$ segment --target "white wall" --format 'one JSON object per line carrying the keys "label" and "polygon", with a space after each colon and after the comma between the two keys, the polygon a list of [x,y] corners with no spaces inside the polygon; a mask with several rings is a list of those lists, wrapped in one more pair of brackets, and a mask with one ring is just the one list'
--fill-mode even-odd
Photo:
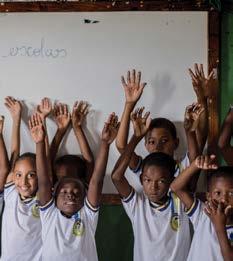
{"label": "white wall", "polygon": [[[92,106],[87,120],[88,134],[91,145],[96,154],[100,133],[107,115],[113,111],[120,115],[122,111],[124,102],[124,95],[120,80],[120,76],[126,73],[128,69],[134,68],[142,71],[142,80],[148,82],[139,104],[144,106],[151,111],[152,117],[160,116],[169,118],[177,123],[181,129],[185,106],[192,103],[195,99],[187,69],[192,66],[194,62],[203,63],[207,69],[208,42],[207,21],[207,12],[111,12],[99,13],[22,13],[0,14],[0,88],[1,92],[0,113],[6,116],[5,135],[7,144],[9,144],[11,123],[9,114],[4,105],[4,97],[10,95],[24,101],[30,110],[24,112],[24,120],[27,121],[28,115],[44,96],[67,103],[72,106],[75,100],[87,100]],[[118,156],[116,149],[113,145],[109,158],[108,171],[105,184],[104,192],[114,192],[109,175]],[[22,152],[34,150],[34,145],[31,140],[26,125],[22,124]],[[71,131],[64,149],[71,153],[80,152]],[[54,135],[56,127],[53,121],[48,119],[48,130],[50,138]],[[185,147],[183,142],[178,153],[179,157],[184,152]],[[142,144],[136,151],[145,155]],[[84,19],[88,19],[99,23],[84,23]]]}

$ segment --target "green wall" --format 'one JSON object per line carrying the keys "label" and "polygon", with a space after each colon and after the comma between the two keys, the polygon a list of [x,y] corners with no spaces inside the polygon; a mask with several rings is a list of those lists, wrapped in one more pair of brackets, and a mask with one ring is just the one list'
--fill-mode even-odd
{"label": "green wall", "polygon": [[103,205],[100,210],[99,221],[96,234],[96,242],[99,259],[99,261],[133,261],[133,233],[130,222],[122,206],[123,205],[117,206],[113,206]]}
{"label": "green wall", "polygon": [[221,32],[221,48],[220,75],[220,116],[221,122],[222,122],[229,108],[229,104],[233,104],[233,13],[225,12],[222,13]]}

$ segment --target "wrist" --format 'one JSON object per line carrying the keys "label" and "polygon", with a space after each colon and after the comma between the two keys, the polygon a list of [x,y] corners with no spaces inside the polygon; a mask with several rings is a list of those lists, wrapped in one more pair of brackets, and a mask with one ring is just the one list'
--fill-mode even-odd
{"label": "wrist", "polygon": [[225,230],[225,224],[223,222],[214,220],[212,222],[215,228],[216,232],[221,232]]}
{"label": "wrist", "polygon": [[131,112],[133,110],[136,104],[136,102],[127,102],[126,100],[125,105],[125,109],[129,109]]}
{"label": "wrist", "polygon": [[68,126],[64,127],[59,127],[58,125],[57,132],[64,134],[62,133],[65,133],[68,128]]}
{"label": "wrist", "polygon": [[105,148],[109,148],[111,143],[109,143],[109,142],[105,140],[101,140],[101,146]]}
{"label": "wrist", "polygon": [[132,140],[138,143],[141,141],[144,136],[136,136],[134,133],[132,136]]}

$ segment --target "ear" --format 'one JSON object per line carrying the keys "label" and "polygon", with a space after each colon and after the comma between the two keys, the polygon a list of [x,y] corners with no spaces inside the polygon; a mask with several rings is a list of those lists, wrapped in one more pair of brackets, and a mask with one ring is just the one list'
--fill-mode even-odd
{"label": "ear", "polygon": [[179,144],[179,138],[176,138],[174,141],[174,150],[176,150],[178,148]]}

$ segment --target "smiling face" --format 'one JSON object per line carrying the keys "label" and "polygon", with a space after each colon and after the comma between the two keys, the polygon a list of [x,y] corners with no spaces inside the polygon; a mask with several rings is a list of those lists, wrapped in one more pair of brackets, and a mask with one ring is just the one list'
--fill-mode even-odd
{"label": "smiling face", "polygon": [[167,194],[169,189],[170,183],[171,183],[173,178],[171,176],[168,169],[161,167],[153,165],[149,166],[145,166],[143,172],[141,176],[141,180],[143,187],[144,193],[148,196],[149,200],[155,203],[162,204],[167,200]]}
{"label": "smiling face", "polygon": [[71,216],[81,209],[84,203],[84,188],[79,181],[74,181],[76,180],[68,179],[70,180],[62,181],[58,186],[56,194],[57,195],[56,200],[56,204],[58,209],[63,213],[68,216]]}
{"label": "smiling face", "polygon": [[37,191],[38,182],[36,172],[36,168],[35,164],[32,159],[28,158],[24,158],[17,161],[14,168],[13,180],[16,188],[18,192],[23,199],[29,198],[35,196],[35,195]]}
{"label": "smiling face", "polygon": [[171,156],[175,155],[174,154],[174,152],[177,148],[179,143],[179,140],[176,138],[175,140],[174,138],[169,131],[164,128],[154,128],[150,131],[149,131],[146,137],[145,146],[147,150],[149,153],[158,152],[162,152]]}
{"label": "smiling face", "polygon": [[218,203],[223,203],[224,207],[231,206],[233,207],[233,180],[232,178],[220,177],[214,177],[211,181],[210,185],[209,186],[209,191],[207,195],[208,202],[209,201],[214,201]]}

